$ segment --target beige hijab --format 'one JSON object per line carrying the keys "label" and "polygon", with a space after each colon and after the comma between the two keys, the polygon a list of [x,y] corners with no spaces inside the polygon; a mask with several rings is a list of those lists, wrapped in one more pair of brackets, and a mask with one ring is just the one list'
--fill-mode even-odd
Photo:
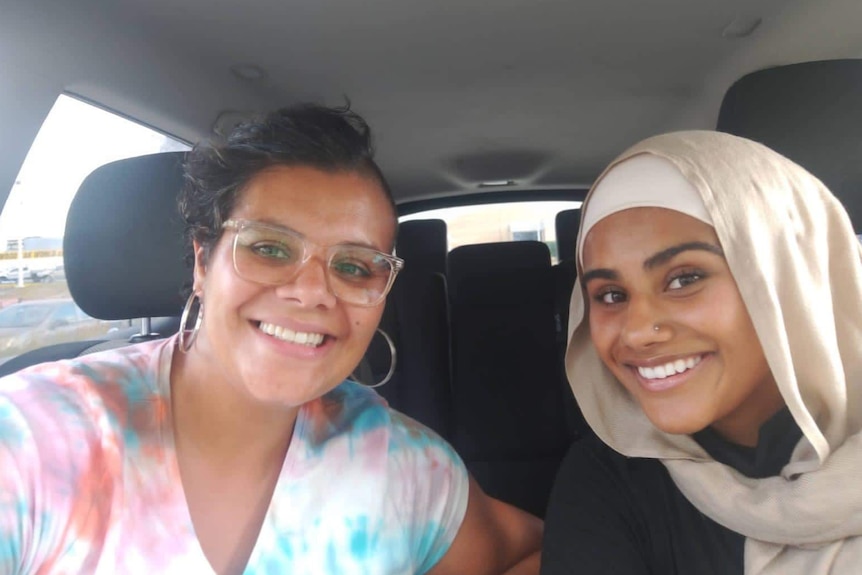
{"label": "beige hijab", "polygon": [[[803,436],[780,476],[753,480],[710,458],[690,436],[666,434],[653,427],[639,407],[601,362],[591,341],[582,288],[578,281],[572,294],[566,368],[571,386],[587,421],[603,441],[625,456],[659,458],[684,496],[709,518],[746,537],[745,574],[752,575],[862,574],[862,251],[845,210],[820,181],[786,158],[757,143],[725,134],[705,132],[677,132],[648,139],[627,150],[606,169],[597,183],[618,164],[638,154],[652,154],[669,160],[700,193],[780,390]],[[590,192],[582,210],[590,212]],[[578,254],[584,238],[579,234]]]}

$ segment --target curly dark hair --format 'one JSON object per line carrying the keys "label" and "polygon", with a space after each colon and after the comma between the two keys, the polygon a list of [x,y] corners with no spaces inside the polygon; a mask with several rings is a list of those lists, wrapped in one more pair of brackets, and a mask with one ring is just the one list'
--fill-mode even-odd
{"label": "curly dark hair", "polygon": [[308,166],[328,172],[358,172],[378,181],[393,210],[393,227],[397,213],[390,188],[375,161],[370,129],[364,119],[350,109],[349,103],[342,107],[332,108],[307,103],[279,109],[258,119],[238,125],[223,144],[200,143],[188,154],[185,164],[185,185],[179,200],[179,208],[186,225],[187,257],[191,263],[194,259],[192,241],[196,240],[204,249],[204,262],[223,232],[222,227],[232,211],[238,197],[248,182],[260,172],[274,166]]}

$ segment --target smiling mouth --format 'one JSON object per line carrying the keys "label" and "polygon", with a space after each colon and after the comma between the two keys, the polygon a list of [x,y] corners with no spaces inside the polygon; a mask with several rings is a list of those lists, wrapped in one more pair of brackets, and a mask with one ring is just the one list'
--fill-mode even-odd
{"label": "smiling mouth", "polygon": [[258,322],[258,329],[264,333],[282,341],[303,345],[310,347],[318,347],[323,344],[326,338],[326,334],[306,332],[297,332],[281,326],[264,322]]}
{"label": "smiling mouth", "polygon": [[702,360],[704,356],[700,355],[684,359],[680,359],[660,365],[649,367],[644,367],[638,366],[637,371],[640,376],[647,380],[657,380],[664,379],[671,376],[684,373],[696,367]]}

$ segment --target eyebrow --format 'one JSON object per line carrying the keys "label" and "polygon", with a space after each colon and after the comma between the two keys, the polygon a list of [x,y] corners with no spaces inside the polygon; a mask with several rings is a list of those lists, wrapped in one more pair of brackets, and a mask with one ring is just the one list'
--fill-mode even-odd
{"label": "eyebrow", "polygon": [[591,281],[597,279],[603,279],[611,281],[617,281],[619,278],[619,274],[613,270],[605,268],[599,268],[597,269],[591,270],[583,274],[581,281],[583,285],[587,285]]}
{"label": "eyebrow", "polygon": [[[253,220],[249,219],[245,220],[252,223],[260,224],[298,236],[303,239],[307,239],[306,235],[294,229],[266,218]],[[329,247],[339,246],[363,248],[384,253],[388,253],[369,243],[358,241],[347,241],[345,242],[340,242]]]}
{"label": "eyebrow", "polygon": [[648,270],[653,269],[668,262],[677,255],[686,251],[705,251],[719,256],[724,257],[723,250],[718,246],[705,242],[696,241],[692,242],[687,242],[670,247],[663,250],[646,259],[643,264],[643,269]]}
{"label": "eyebrow", "polygon": [[[695,250],[708,252],[724,258],[723,250],[718,246],[705,242],[694,241],[696,242],[687,242],[666,248],[649,257],[644,261],[643,266],[644,270],[651,270],[666,263],[676,256],[683,252]],[[603,279],[611,281],[618,281],[620,277],[618,272],[612,269],[606,268],[597,268],[584,273],[581,280],[583,285],[587,284],[592,280],[599,279]]]}

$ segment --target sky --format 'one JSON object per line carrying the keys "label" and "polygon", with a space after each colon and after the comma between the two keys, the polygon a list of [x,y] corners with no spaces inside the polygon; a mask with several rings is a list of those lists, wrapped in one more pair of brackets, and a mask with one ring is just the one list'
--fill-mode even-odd
{"label": "sky", "polygon": [[83,179],[96,167],[115,160],[162,151],[186,149],[186,146],[150,129],[65,95],[61,95],[43,124],[27,156],[0,216],[0,251],[6,248],[6,240],[21,237],[62,237],[69,204]]}

